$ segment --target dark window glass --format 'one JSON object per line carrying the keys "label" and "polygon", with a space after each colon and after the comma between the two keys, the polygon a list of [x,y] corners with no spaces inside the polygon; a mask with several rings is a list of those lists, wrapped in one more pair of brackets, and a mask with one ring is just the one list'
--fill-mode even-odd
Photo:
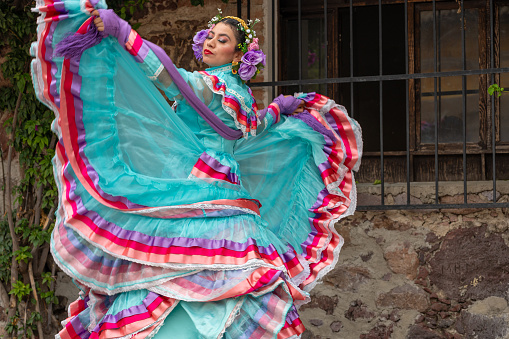
{"label": "dark window glass", "polygon": [[[438,113],[438,142],[443,143],[463,142],[463,127],[462,76],[438,78],[435,88],[435,79],[429,78],[420,80],[420,103],[421,143],[435,143],[435,108]],[[463,70],[461,26],[461,13],[456,9],[449,9],[445,10],[438,10],[436,16],[437,72]],[[420,72],[425,73],[435,72],[433,34],[433,11],[420,11]],[[466,70],[479,69],[479,9],[466,9],[465,14],[465,29]],[[466,89],[467,97],[466,113],[467,125],[466,142],[479,142],[479,76],[468,76]],[[435,90],[437,94],[436,108],[435,106]]]}
{"label": "dark window glass", "polygon": [[[504,68],[509,67],[509,6],[500,6],[499,9],[499,43],[500,48],[499,59],[500,67]],[[505,88],[506,93],[500,97],[500,140],[504,142],[509,142],[509,73],[502,73],[500,76],[500,86]]]}
{"label": "dark window glass", "polygon": [[[302,55],[301,75],[303,79],[321,79],[326,77],[327,48],[325,40],[323,17],[315,18],[302,18],[301,22],[302,36],[302,41],[300,54]],[[285,40],[287,47],[283,52],[283,58],[284,62],[282,65],[286,76],[284,80],[299,80],[299,64],[298,25],[297,19],[285,20],[284,26],[285,36]],[[298,86],[289,86],[285,88],[286,92],[290,94],[301,91],[306,92],[310,92],[327,93],[327,84],[309,84],[302,86],[300,91]]]}

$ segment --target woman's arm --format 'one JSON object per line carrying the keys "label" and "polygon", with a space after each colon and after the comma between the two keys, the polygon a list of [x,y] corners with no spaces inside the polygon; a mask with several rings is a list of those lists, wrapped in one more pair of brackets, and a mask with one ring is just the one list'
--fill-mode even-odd
{"label": "woman's arm", "polygon": [[[138,63],[149,79],[153,81],[157,86],[164,91],[168,98],[178,100],[183,99],[178,88],[158,57],[154,52],[147,41],[141,38],[137,32],[131,28],[129,24],[116,15],[112,10],[101,10],[94,10],[91,14],[95,16],[94,23],[99,31],[103,31],[107,35],[113,36],[117,38],[119,43],[129,52]],[[202,77],[182,69],[177,70],[183,78],[190,86],[197,96],[207,105],[213,100],[213,93],[204,83]]]}
{"label": "woman's arm", "polygon": [[272,103],[266,108],[258,111],[258,116],[262,123],[257,129],[257,134],[261,133],[262,131],[279,122],[281,115],[290,115],[299,113],[303,112],[304,108],[304,101],[296,98],[292,96],[288,96],[280,95],[274,99]]}

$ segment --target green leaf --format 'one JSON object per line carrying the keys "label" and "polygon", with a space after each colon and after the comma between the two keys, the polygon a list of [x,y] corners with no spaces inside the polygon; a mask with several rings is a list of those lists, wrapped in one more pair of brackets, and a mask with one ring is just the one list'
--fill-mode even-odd
{"label": "green leaf", "polygon": [[379,179],[375,180],[373,184],[376,185],[380,185],[381,184],[381,180],[377,180]]}
{"label": "green leaf", "polygon": [[30,295],[28,294],[32,291],[29,284],[24,284],[19,280],[18,280],[14,283],[13,287],[9,293],[10,294],[14,294],[18,299],[20,303],[24,296]]}
{"label": "green leaf", "polygon": [[45,284],[49,287],[51,283],[51,282],[55,281],[54,277],[52,276],[50,272],[43,272],[41,275],[43,279],[42,282],[44,284]]}
{"label": "green leaf", "polygon": [[17,82],[17,86],[20,92],[24,92],[23,91],[25,87],[25,80],[26,79],[22,78]]}
{"label": "green leaf", "polygon": [[[32,258],[34,258],[33,257],[29,249],[29,246],[23,246],[25,247],[21,247],[20,250],[15,251],[14,254],[16,256],[16,260],[17,260],[19,264],[22,260],[23,261],[28,264],[28,260]],[[25,237],[25,233],[23,237],[24,239]]]}

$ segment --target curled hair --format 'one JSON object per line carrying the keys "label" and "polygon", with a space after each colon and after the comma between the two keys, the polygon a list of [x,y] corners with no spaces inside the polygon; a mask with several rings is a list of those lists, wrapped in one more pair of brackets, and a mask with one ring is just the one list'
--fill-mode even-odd
{"label": "curled hair", "polygon": [[245,43],[246,37],[246,36],[245,32],[239,29],[239,26],[240,22],[234,19],[230,18],[225,18],[219,21],[229,26],[232,30],[237,41],[236,45],[235,50],[238,51],[240,50],[239,45]]}

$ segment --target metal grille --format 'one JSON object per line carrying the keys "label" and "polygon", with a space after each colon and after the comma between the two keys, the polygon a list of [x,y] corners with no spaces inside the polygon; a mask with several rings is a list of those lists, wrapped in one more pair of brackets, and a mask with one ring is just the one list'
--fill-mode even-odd
{"label": "metal grille", "polygon": [[[354,37],[353,14],[354,0],[349,0],[350,50],[350,76],[346,77],[313,79],[309,80],[302,78],[302,65],[303,61],[302,48],[302,5],[301,0],[297,0],[298,35],[296,34],[299,46],[298,61],[300,66],[297,80],[277,81],[275,67],[272,67],[271,81],[252,83],[250,87],[263,87],[271,89],[272,97],[276,95],[276,87],[295,85],[301,87],[308,84],[326,84],[343,83],[350,84],[350,114],[354,116],[353,106],[354,96],[354,83],[369,82],[378,82],[379,86],[380,151],[381,195],[381,205],[358,206],[358,210],[382,210],[472,208],[494,208],[509,207],[509,203],[497,203],[496,163],[495,99],[492,95],[490,100],[492,125],[491,131],[492,143],[491,147],[493,200],[488,203],[469,203],[467,197],[468,182],[467,177],[467,127],[466,120],[467,76],[476,75],[488,75],[491,84],[495,82],[495,74],[508,73],[509,68],[496,68],[494,56],[494,5],[493,0],[489,0],[489,17],[490,57],[488,69],[467,69],[465,35],[465,25],[461,24],[461,47],[462,69],[457,71],[440,71],[438,67],[437,34],[437,14],[436,1],[432,0],[433,26],[433,53],[434,57],[433,72],[419,73],[409,73],[409,54],[408,0],[404,0],[405,26],[405,48],[406,70],[405,74],[383,75],[382,32],[382,1],[378,0],[378,28],[379,74],[371,76],[354,76],[354,61],[353,41]],[[410,117],[409,94],[409,80],[433,78],[434,92],[427,95],[433,96],[435,122],[438,121],[437,96],[439,92],[438,87],[438,78],[461,76],[462,80],[461,99],[462,103],[463,185],[463,204],[444,204],[439,202],[439,179],[438,162],[439,152],[438,123],[434,127],[435,200],[433,204],[411,204],[410,149]],[[406,205],[387,205],[385,197],[384,156],[383,93],[383,85],[385,81],[404,80],[406,85]],[[272,50],[268,53],[272,60],[272,66],[276,63],[275,42],[278,29],[275,25],[275,16],[277,12],[276,0],[264,2],[271,6],[272,20],[266,23],[272,33]],[[324,0],[323,4],[325,40],[328,45],[327,34],[328,1]],[[465,0],[460,0],[461,22],[465,24]],[[238,16],[242,14],[242,1],[238,0]],[[248,16],[251,1],[247,0]]]}

